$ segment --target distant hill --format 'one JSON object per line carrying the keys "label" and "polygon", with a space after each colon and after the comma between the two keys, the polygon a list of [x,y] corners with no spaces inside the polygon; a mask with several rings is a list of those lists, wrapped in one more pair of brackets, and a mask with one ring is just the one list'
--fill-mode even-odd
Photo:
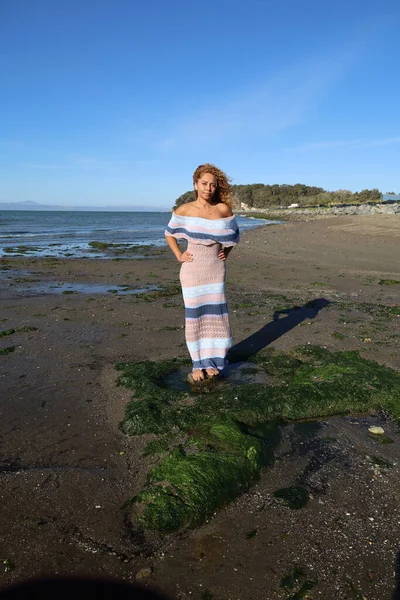
{"label": "distant hill", "polygon": [[32,201],[26,201],[22,202],[0,202],[0,210],[44,211],[79,211],[83,212],[87,211],[122,212],[169,212],[169,208],[163,207],[156,207],[140,205],[136,206],[123,205],[99,207],[87,206],[66,206],[42,204]]}

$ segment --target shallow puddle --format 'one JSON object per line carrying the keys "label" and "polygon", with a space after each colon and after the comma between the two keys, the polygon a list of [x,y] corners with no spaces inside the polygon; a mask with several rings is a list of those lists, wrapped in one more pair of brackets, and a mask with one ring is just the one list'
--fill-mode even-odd
{"label": "shallow puddle", "polygon": [[160,289],[157,285],[138,288],[127,285],[123,285],[80,283],[75,283],[55,282],[53,281],[36,283],[27,281],[22,285],[14,284],[14,287],[28,293],[39,294],[71,295],[80,293],[85,294],[103,294],[126,295],[131,295],[143,293]]}

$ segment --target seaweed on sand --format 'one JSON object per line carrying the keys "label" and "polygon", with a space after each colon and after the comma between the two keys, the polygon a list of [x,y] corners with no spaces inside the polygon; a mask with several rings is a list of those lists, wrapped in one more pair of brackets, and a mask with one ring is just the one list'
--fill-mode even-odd
{"label": "seaweed on sand", "polygon": [[248,488],[258,479],[263,468],[273,460],[273,450],[280,438],[279,422],[341,414],[362,413],[383,409],[400,421],[400,374],[375,362],[362,358],[358,352],[332,352],[323,347],[305,346],[286,353],[261,352],[252,360],[274,378],[274,385],[254,383],[245,384],[233,388],[228,383],[206,393],[171,390],[165,383],[166,376],[189,362],[182,360],[155,362],[148,361],[118,364],[119,384],[133,389],[135,399],[127,405],[121,430],[131,435],[176,433],[176,439],[184,437],[185,442],[178,447],[172,442],[168,451],[151,471],[146,486],[132,501],[135,517],[144,528],[167,531],[196,526],[208,519],[214,511]]}

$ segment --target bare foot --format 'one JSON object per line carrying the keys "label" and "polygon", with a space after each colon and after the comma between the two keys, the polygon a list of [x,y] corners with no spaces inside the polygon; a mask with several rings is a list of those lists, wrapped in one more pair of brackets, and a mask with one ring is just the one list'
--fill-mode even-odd
{"label": "bare foot", "polygon": [[218,369],[210,368],[205,370],[208,377],[214,377],[218,375],[219,375],[219,373]]}
{"label": "bare foot", "polygon": [[195,381],[195,382],[204,380],[205,376],[204,375],[203,370],[199,369],[194,369],[192,373],[193,381]]}

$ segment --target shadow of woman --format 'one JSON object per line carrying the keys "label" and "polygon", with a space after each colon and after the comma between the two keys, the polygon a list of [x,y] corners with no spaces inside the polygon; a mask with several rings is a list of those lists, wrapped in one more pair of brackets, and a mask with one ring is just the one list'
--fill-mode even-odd
{"label": "shadow of woman", "polygon": [[[274,341],[301,323],[306,320],[314,319],[322,309],[331,304],[330,301],[324,298],[318,298],[308,302],[303,306],[295,306],[286,310],[275,311],[273,317],[273,321],[267,324],[258,331],[234,346],[230,349],[227,358],[230,363],[241,363],[245,361],[262,350]],[[282,314],[284,318],[280,318]]]}

